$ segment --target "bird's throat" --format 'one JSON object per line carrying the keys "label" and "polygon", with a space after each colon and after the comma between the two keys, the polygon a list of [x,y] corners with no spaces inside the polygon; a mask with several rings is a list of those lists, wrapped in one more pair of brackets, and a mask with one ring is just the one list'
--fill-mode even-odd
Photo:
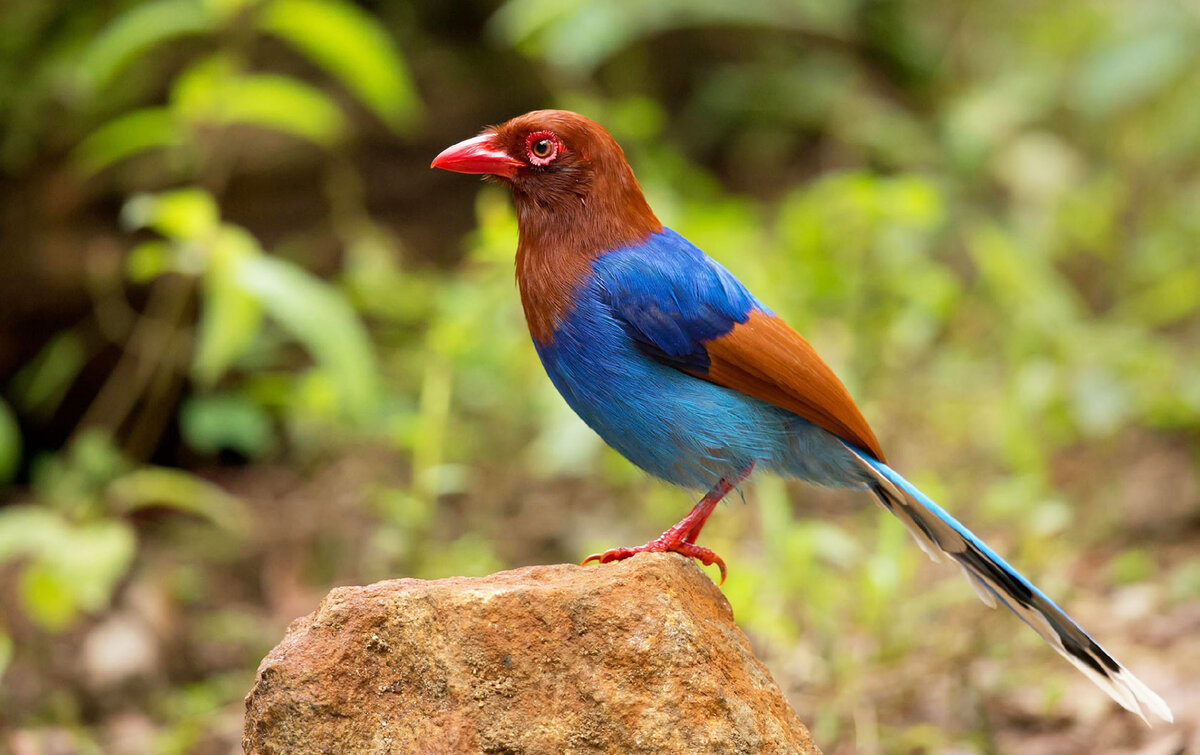
{"label": "bird's throat", "polygon": [[540,344],[549,344],[559,323],[569,313],[574,298],[591,275],[592,262],[607,252],[643,242],[652,234],[662,231],[662,226],[654,215],[634,181],[631,192],[592,192],[547,203],[514,191],[518,217],[519,239],[516,261],[516,274],[527,323],[534,340]]}

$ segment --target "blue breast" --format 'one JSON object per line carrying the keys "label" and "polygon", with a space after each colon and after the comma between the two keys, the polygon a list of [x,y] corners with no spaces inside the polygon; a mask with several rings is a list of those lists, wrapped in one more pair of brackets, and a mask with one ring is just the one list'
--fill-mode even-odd
{"label": "blue breast", "polygon": [[633,337],[619,312],[631,285],[631,278],[638,281],[632,295],[662,298],[664,317],[671,317],[670,311],[707,298],[687,288],[709,284],[731,289],[717,298],[726,312],[687,318],[688,328],[702,330],[702,340],[720,336],[759,305],[731,275],[669,230],[638,246],[614,251],[599,257],[575,294],[573,307],[559,324],[550,343],[535,345],[551,380],[575,412],[612,447],[648,473],[683,487],[706,489],[723,477],[735,477],[751,465],[822,484],[857,484],[857,475],[842,444],[833,436],[795,414],[681,371],[702,366],[690,363],[705,357],[687,345],[696,342],[697,333],[681,333],[676,354],[657,354]]}

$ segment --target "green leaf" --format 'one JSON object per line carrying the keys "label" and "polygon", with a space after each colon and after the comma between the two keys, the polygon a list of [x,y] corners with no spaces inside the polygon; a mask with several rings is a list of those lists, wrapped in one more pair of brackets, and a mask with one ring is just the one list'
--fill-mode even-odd
{"label": "green leaf", "polygon": [[[14,522],[32,526],[23,550],[33,557],[22,571],[18,584],[24,607],[35,621],[48,630],[57,631],[68,627],[81,611],[96,611],[107,605],[113,590],[132,562],[137,547],[132,528],[124,521],[110,520],[74,526],[59,515],[48,510],[22,506],[21,519],[4,518],[4,526],[0,531],[8,530]],[[0,552],[6,538],[0,535]]]}
{"label": "green leaf", "polygon": [[20,462],[22,451],[22,439],[20,430],[15,417],[7,403],[0,399],[0,485],[4,485],[12,479],[16,472]]}
{"label": "green leaf", "polygon": [[101,513],[99,496],[111,480],[127,472],[131,467],[106,430],[89,428],[80,431],[65,451],[54,455],[44,454],[36,458],[31,472],[31,483],[37,500],[74,518],[83,519],[94,517]]}
{"label": "green leaf", "polygon": [[108,431],[97,428],[90,428],[79,431],[69,446],[69,457],[71,466],[90,480],[98,484],[104,484],[126,471],[130,464]]}
{"label": "green leaf", "polygon": [[43,562],[36,562],[26,566],[21,572],[18,582],[18,589],[24,609],[35,622],[43,628],[52,631],[61,631],[73,623],[78,614],[78,606],[71,593],[71,585],[64,582],[50,564]]}
{"label": "green leaf", "polygon": [[117,584],[131,566],[136,550],[136,539],[132,528],[128,523],[118,520],[106,520],[70,528],[70,540],[63,551],[43,554],[42,558],[52,565],[68,585],[76,603],[83,610],[91,612],[105,608]]}
{"label": "green leaf", "polygon": [[1186,318],[1200,308],[1200,266],[1178,270],[1155,281],[1129,300],[1122,308],[1123,314],[1137,322],[1142,322],[1150,325],[1161,326]]}
{"label": "green leaf", "polygon": [[1076,92],[1079,104],[1088,115],[1103,116],[1116,110],[1132,106],[1154,95],[1173,81],[1189,64],[1195,56],[1195,43],[1194,32],[1180,28],[1161,27],[1144,34],[1123,40],[1101,51],[1083,70]]}
{"label": "green leaf", "polygon": [[329,146],[339,141],[347,130],[342,111],[326,94],[311,86],[285,76],[257,75],[242,77],[225,95],[222,112],[225,123],[241,123],[279,131],[307,139],[321,146]]}
{"label": "green leaf", "polygon": [[739,2],[724,0],[657,0],[653,2],[601,2],[577,0],[507,0],[489,22],[490,34],[572,73],[588,73],[621,50],[636,42],[673,29],[703,26],[784,29],[848,36],[854,21],[854,5],[813,0],[792,0],[782,3],[775,0],[743,0]]}
{"label": "green leaf", "polygon": [[87,175],[94,174],[118,162],[150,150],[178,147],[183,143],[183,133],[173,113],[166,108],[154,107],[137,110],[118,117],[99,127],[83,140],[74,151],[72,159],[77,169]]}
{"label": "green leaf", "polygon": [[407,126],[418,116],[420,104],[406,66],[390,36],[368,13],[351,3],[340,0],[276,0],[268,5],[261,16],[261,29],[280,37],[302,51],[314,63],[336,78],[391,127]]}
{"label": "green leaf", "polygon": [[273,257],[263,256],[245,260],[239,268],[243,286],[255,296],[270,316],[306,347],[324,371],[332,377],[336,385],[343,411],[356,420],[365,421],[377,406],[379,392],[377,364],[368,334],[348,301],[338,290],[289,262]]}
{"label": "green leaf", "polygon": [[64,539],[65,524],[60,514],[44,506],[18,505],[0,510],[0,564],[10,562],[24,556],[50,551]]}
{"label": "green leaf", "polygon": [[237,393],[190,397],[182,406],[180,416],[180,426],[183,437],[190,447],[201,453],[215,454],[224,449],[232,450],[249,457],[259,456],[270,448],[274,439],[270,418],[260,405]]}
{"label": "green leaf", "polygon": [[207,9],[217,18],[224,22],[236,17],[245,10],[259,4],[260,0],[202,0]]}
{"label": "green leaf", "polygon": [[156,239],[143,242],[135,246],[128,254],[125,261],[126,274],[131,282],[139,284],[145,284],[158,277],[170,269],[173,255],[172,244]]}
{"label": "green leaf", "polygon": [[139,194],[127,201],[121,212],[121,223],[131,230],[150,228],[171,239],[192,240],[211,234],[217,228],[219,221],[219,209],[215,200],[209,192],[198,188],[187,188],[155,194]]}
{"label": "green leaf", "polygon": [[204,278],[202,304],[197,331],[197,341],[192,366],[192,376],[202,388],[214,385],[259,333],[263,310],[256,300],[241,284],[239,267],[245,260],[261,255],[261,249],[256,239],[242,228],[226,225],[221,228],[211,246],[209,262]]}
{"label": "green leaf", "polygon": [[243,124],[284,132],[326,147],[335,143],[345,134],[346,124],[342,111],[328,96],[316,88],[290,77],[270,74],[240,74],[227,56],[216,56],[194,66],[179,77],[172,93],[172,104],[179,117],[188,122],[221,125]]}
{"label": "green leaf", "polygon": [[19,370],[12,382],[12,393],[20,409],[39,418],[47,418],[55,412],[69,388],[87,361],[83,340],[76,331],[63,331],[51,338],[36,356]]}
{"label": "green leaf", "polygon": [[81,85],[88,96],[95,97],[138,57],[151,48],[180,37],[210,31],[214,26],[214,19],[198,0],[158,0],[134,6],[113,21],[95,38],[79,60],[78,68]]}
{"label": "green leaf", "polygon": [[178,511],[203,517],[215,525],[237,535],[244,535],[250,530],[251,516],[244,503],[215,485],[191,474],[176,469],[148,467],[127,474],[113,481],[106,491],[115,504],[116,510],[125,513],[155,506],[164,506]]}

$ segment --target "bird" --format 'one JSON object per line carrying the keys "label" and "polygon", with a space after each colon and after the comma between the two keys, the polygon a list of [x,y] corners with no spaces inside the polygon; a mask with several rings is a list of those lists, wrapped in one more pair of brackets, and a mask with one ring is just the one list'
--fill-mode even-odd
{"label": "bird", "polygon": [[676,552],[719,567],[723,583],[727,567],[719,555],[695,542],[718,503],[757,469],[825,486],[864,489],[901,522],[932,559],[956,561],[981,600],[990,607],[1004,605],[1120,705],[1148,722],[1146,712],[1172,722],[1169,706],[1103,648],[1061,608],[956,519],[889,466],[878,439],[841,381],[810,344],[724,267],[656,218],[618,142],[597,122],[568,110],[538,110],[518,116],[444,149],[430,166],[508,184],[515,204],[519,234],[515,262],[518,290],[533,344],[550,379],[570,407],[611,447],[649,474],[687,489],[708,490],[679,522],[643,546],[615,548],[583,559],[607,563],[645,552]]}

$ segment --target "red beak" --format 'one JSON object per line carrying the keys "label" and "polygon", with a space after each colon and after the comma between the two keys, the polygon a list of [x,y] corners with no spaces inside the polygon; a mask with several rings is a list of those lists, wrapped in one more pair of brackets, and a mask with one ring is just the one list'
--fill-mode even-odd
{"label": "red beak", "polygon": [[523,167],[523,163],[512,158],[506,153],[494,146],[492,140],[496,134],[485,133],[456,144],[442,151],[431,163],[431,168],[438,168],[450,171],[473,174],[488,174],[512,178],[518,168]]}

